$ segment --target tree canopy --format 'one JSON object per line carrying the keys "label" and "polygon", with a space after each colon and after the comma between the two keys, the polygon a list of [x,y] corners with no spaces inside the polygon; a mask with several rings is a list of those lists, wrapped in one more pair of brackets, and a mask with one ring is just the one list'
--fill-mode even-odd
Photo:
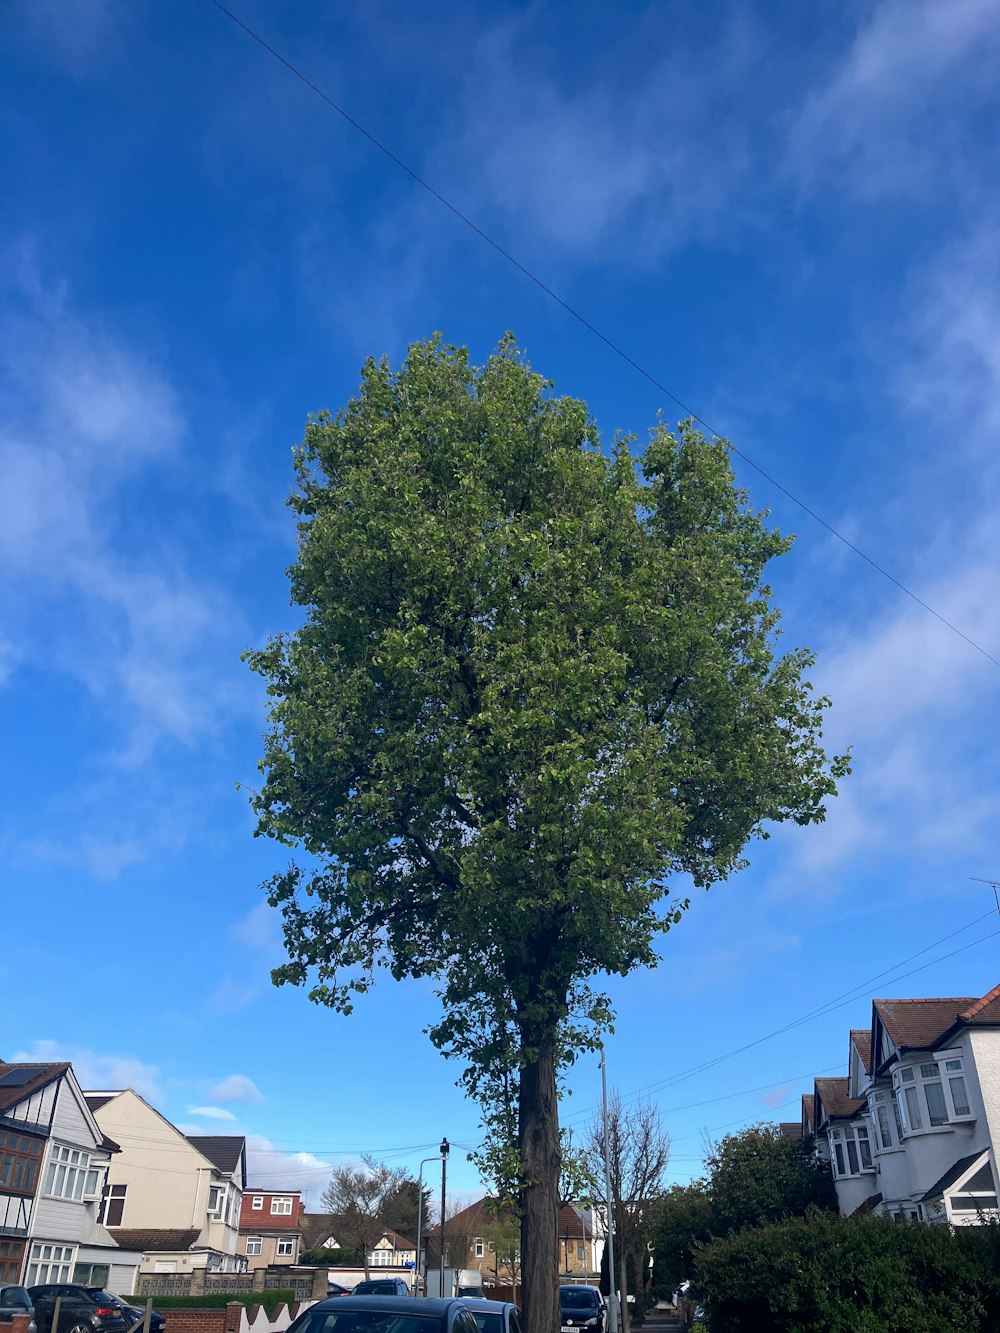
{"label": "tree canopy", "polygon": [[836,1192],[828,1164],[816,1159],[812,1138],[796,1139],[785,1136],[777,1125],[759,1124],[723,1138],[706,1159],[708,1170],[706,1189],[718,1235],[779,1221],[787,1217],[802,1216],[812,1207],[837,1212]]}
{"label": "tree canopy", "polygon": [[411,346],[401,369],[366,361],[358,394],[338,413],[313,417],[296,456],[299,550],[290,574],[293,601],[305,614],[300,628],[247,655],[271,696],[256,830],[305,854],[267,884],[270,902],[282,909],[288,961],[273,972],[275,983],[309,984],[310,999],[346,1013],[383,967],[395,978],[435,977],[443,1007],[431,1038],[465,1063],[465,1085],[491,1108],[503,1072],[516,1100],[524,1297],[531,1333],[557,1322],[558,1068],[610,1022],[609,1005],[592,979],[657,963],[656,939],[680,918],[684,904],[668,893],[674,875],[706,888],[741,867],[746,843],[776,821],[818,822],[847,760],[826,758],[820,739],[825,702],[810,690],[808,651],[776,652],[778,615],[762,577],[765,565],[790,547],[735,487],[725,442],[706,440],[687,422],[674,433],[659,424],[636,461],[630,439],[618,438],[605,453],[584,402],[555,395],[507,337],[482,367],[437,338]]}

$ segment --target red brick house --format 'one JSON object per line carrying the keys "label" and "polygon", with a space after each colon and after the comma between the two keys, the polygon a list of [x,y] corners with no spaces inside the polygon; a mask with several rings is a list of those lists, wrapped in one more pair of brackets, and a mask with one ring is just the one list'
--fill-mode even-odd
{"label": "red brick house", "polygon": [[273,1191],[248,1189],[243,1195],[239,1223],[238,1252],[246,1257],[248,1269],[254,1269],[277,1265],[297,1265],[302,1247],[302,1220],[304,1209],[300,1192],[292,1190]]}

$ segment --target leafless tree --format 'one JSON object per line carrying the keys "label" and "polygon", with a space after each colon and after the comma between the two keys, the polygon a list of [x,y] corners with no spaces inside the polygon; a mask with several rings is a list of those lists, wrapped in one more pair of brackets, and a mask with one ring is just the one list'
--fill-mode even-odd
{"label": "leafless tree", "polygon": [[383,1214],[389,1201],[393,1200],[408,1177],[406,1169],[388,1167],[369,1156],[362,1156],[363,1168],[339,1167],[334,1171],[322,1197],[323,1207],[338,1218],[338,1239],[347,1247],[354,1248],[362,1258],[366,1277],[370,1275],[370,1255],[384,1231]]}
{"label": "leafless tree", "polygon": [[665,1173],[669,1161],[670,1139],[661,1122],[658,1110],[649,1101],[637,1100],[626,1108],[616,1091],[608,1101],[608,1157],[611,1197],[607,1198],[605,1163],[605,1141],[603,1117],[597,1117],[587,1132],[586,1149],[595,1200],[616,1239],[616,1260],[619,1267],[619,1282],[623,1333],[629,1330],[627,1295],[630,1287],[636,1294],[636,1309],[641,1313],[646,1281],[648,1238],[657,1221],[665,1192]]}

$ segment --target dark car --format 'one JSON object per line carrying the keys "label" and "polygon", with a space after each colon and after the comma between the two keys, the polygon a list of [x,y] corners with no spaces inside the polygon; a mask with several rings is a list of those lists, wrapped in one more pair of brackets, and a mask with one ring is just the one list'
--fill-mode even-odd
{"label": "dark car", "polygon": [[473,1314],[481,1333],[522,1333],[522,1321],[520,1309],[512,1303],[479,1298],[464,1297],[463,1302]]}
{"label": "dark car", "polygon": [[[139,1305],[134,1305],[122,1297],[112,1294],[101,1288],[88,1288],[89,1293],[104,1303],[117,1306],[128,1320],[131,1327],[145,1318],[145,1304]],[[166,1320],[163,1315],[153,1310],[150,1314],[149,1327],[150,1333],[162,1333]]]}
{"label": "dark car", "polygon": [[[28,1289],[35,1308],[38,1333],[127,1333],[133,1322],[119,1305],[113,1303],[109,1294],[99,1288],[97,1297],[86,1287],[73,1284],[46,1284],[33,1286]],[[57,1331],[52,1328],[54,1310],[57,1298],[62,1298]]]}
{"label": "dark car", "polygon": [[406,1282],[399,1278],[380,1278],[378,1279],[366,1279],[355,1286],[351,1294],[355,1296],[410,1296],[410,1290]]}
{"label": "dark car", "polygon": [[595,1333],[602,1333],[605,1325],[605,1308],[603,1298],[599,1290],[595,1286],[567,1284],[560,1286],[560,1324],[564,1333],[575,1333],[582,1328]]}
{"label": "dark car", "polygon": [[29,1326],[29,1333],[37,1333],[37,1327],[34,1316],[34,1306],[28,1291],[26,1287],[15,1285],[0,1286],[0,1321],[7,1322],[14,1315],[28,1314],[31,1318]]}
{"label": "dark car", "polygon": [[327,1297],[330,1298],[350,1295],[352,1289],[332,1280],[328,1280],[328,1288]]}
{"label": "dark car", "polygon": [[460,1298],[433,1299],[377,1294],[352,1296],[323,1300],[300,1314],[289,1327],[288,1333],[480,1333],[472,1313]]}

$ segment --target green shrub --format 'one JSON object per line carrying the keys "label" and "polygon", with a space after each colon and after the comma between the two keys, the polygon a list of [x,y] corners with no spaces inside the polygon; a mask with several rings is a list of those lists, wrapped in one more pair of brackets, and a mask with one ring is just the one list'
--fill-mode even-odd
{"label": "green shrub", "polygon": [[1000,1287],[1000,1249],[994,1227],[971,1227],[958,1230],[918,1223],[902,1224],[879,1218],[843,1218],[816,1211],[806,1216],[716,1239],[699,1248],[695,1262],[695,1290],[706,1311],[712,1333],[746,1333],[758,1329],[794,1333],[816,1330],[832,1333],[982,1333],[995,1327],[997,1291]]}
{"label": "green shrub", "polygon": [[[296,1298],[292,1289],[271,1289],[253,1293],[226,1293],[214,1292],[209,1294],[186,1296],[153,1296],[153,1308],[163,1313],[171,1309],[215,1309],[225,1307],[228,1303],[237,1302],[246,1306],[261,1305],[271,1319],[279,1306],[291,1304]],[[144,1306],[147,1298],[143,1296],[136,1296],[132,1298],[135,1303]]]}

